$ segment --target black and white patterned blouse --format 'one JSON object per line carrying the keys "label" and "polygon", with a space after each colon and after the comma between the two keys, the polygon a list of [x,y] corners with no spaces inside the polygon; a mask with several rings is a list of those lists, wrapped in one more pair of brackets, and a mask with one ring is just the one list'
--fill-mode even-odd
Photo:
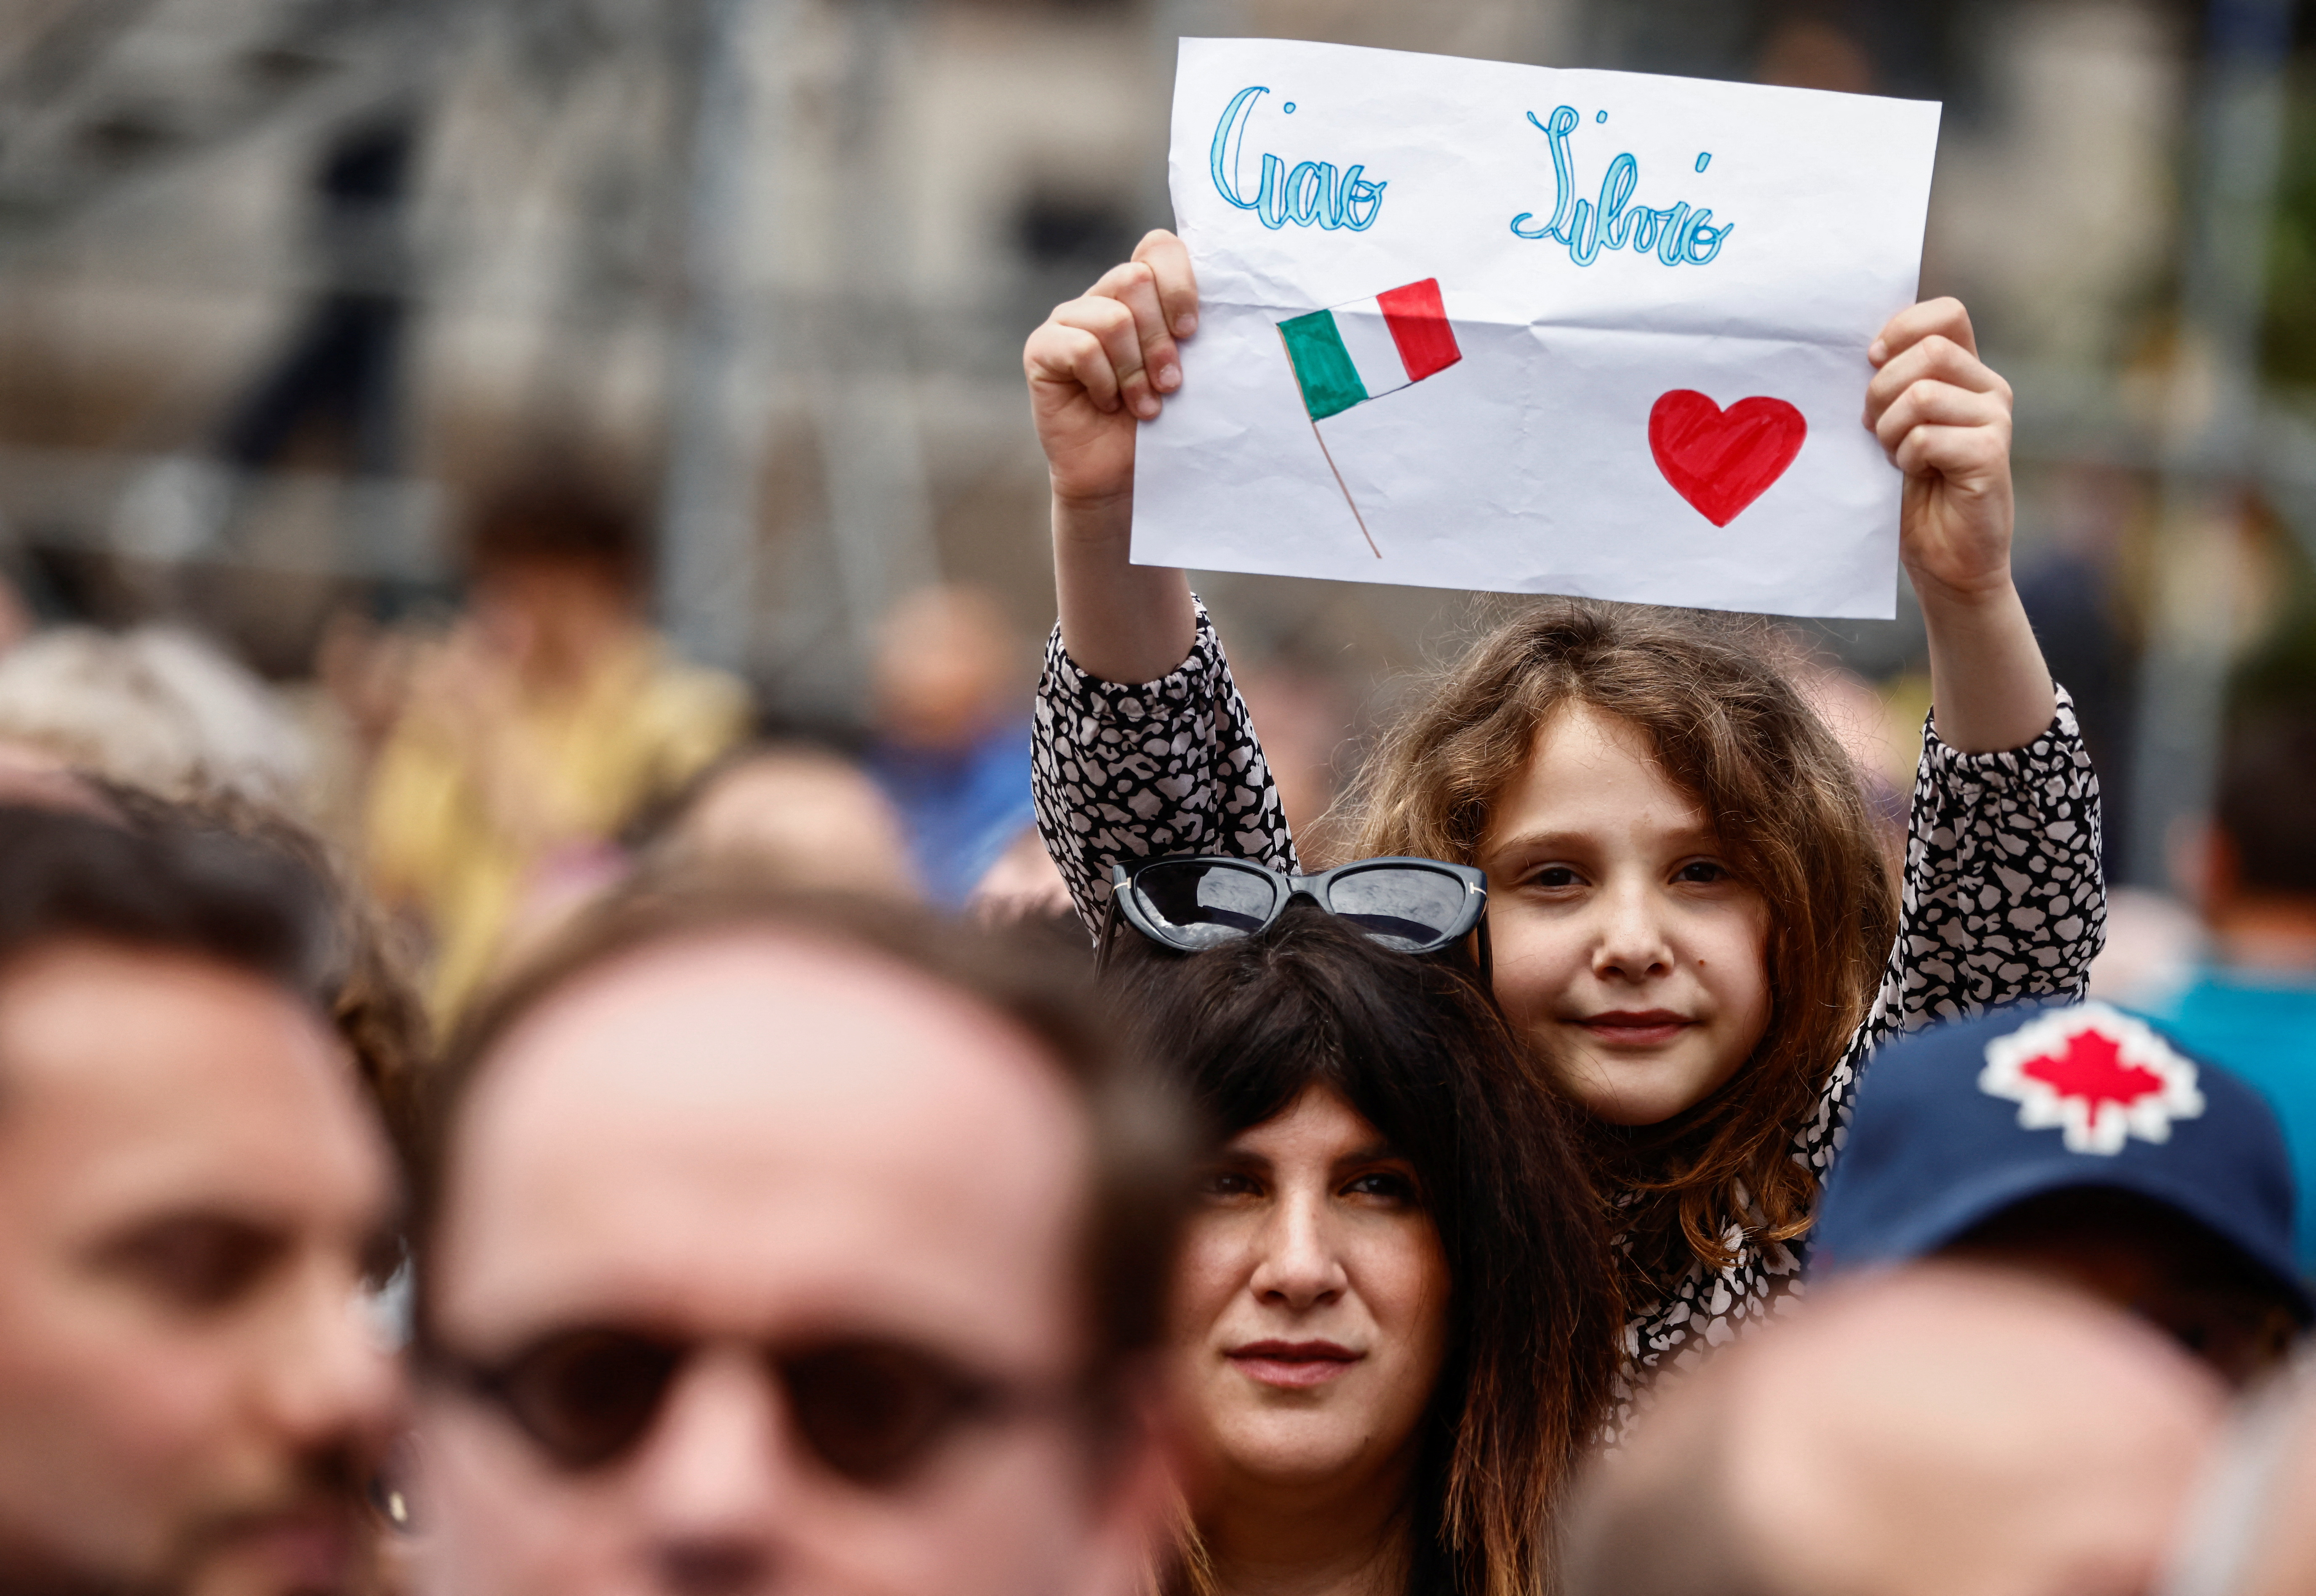
{"label": "black and white patterned blouse", "polygon": [[[2063,689],[2052,726],[2019,750],[1966,754],[1945,744],[1929,724],[1911,800],[1901,925],[1873,1009],[1828,1078],[1813,1117],[1796,1130],[1794,1156],[1822,1176],[1843,1142],[1858,1068],[1884,1038],[2008,1002],[2080,994],[2105,929],[2098,786]],[[1145,685],[1116,685],[1082,672],[1053,633],[1038,692],[1032,777],[1039,829],[1088,925],[1100,924],[1112,862],[1191,852],[1240,855],[1292,874],[1300,865],[1263,753],[1202,604],[1193,649],[1175,672]],[[1626,1329],[1626,1353],[1642,1379],[1725,1342],[1786,1305],[1799,1288],[1799,1249],[1748,1242],[1733,1219],[1727,1238],[1737,1260],[1717,1271],[1697,1263],[1661,1299],[1637,1304]],[[1630,1414],[1626,1397],[1611,1431]]]}

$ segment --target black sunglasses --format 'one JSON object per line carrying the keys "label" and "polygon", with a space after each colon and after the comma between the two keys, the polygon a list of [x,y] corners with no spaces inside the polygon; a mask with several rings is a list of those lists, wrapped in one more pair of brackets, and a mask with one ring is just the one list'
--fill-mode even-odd
{"label": "black sunglasses", "polygon": [[[1053,1404],[1053,1396],[966,1372],[938,1355],[897,1342],[866,1339],[828,1342],[795,1349],[762,1348],[759,1351],[785,1393],[790,1421],[806,1447],[832,1473],[858,1485],[885,1489],[901,1485],[959,1431]],[[681,1368],[704,1343],[602,1325],[553,1333],[495,1364],[465,1359],[433,1346],[421,1351],[426,1368],[494,1404],[555,1463],[575,1473],[603,1467],[630,1453],[651,1431]]]}
{"label": "black sunglasses", "polygon": [[1389,948],[1418,956],[1444,950],[1477,932],[1477,961],[1483,980],[1489,978],[1491,959],[1485,923],[1486,877],[1478,868],[1418,857],[1383,857],[1356,860],[1317,874],[1289,876],[1245,859],[1202,854],[1112,865],[1112,892],[1097,952],[1097,969],[1106,964],[1115,923],[1119,914],[1151,941],[1191,953],[1258,933],[1275,922],[1292,900],[1305,897]]}

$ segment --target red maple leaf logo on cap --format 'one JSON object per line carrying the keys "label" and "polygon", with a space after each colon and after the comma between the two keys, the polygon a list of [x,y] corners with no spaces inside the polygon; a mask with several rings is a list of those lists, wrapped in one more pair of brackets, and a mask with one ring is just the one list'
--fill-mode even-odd
{"label": "red maple leaf logo on cap", "polygon": [[1980,1089],[2019,1102],[2018,1124],[2026,1129],[2062,1128],[2070,1152],[2110,1155],[2120,1152],[2130,1136],[2156,1144],[2168,1140],[2172,1120],[2197,1117],[2205,1110],[2195,1066],[2142,1022],[2101,1003],[2052,1011],[1987,1045]]}
{"label": "red maple leaf logo on cap", "polygon": [[2142,1097],[2164,1090],[2163,1077],[2144,1067],[2122,1062],[2122,1043],[2091,1028],[2070,1033],[2062,1052],[2039,1054],[2019,1066],[2023,1075],[2047,1083],[2059,1095],[2082,1097],[2094,1106],[2109,1101],[2127,1108]]}

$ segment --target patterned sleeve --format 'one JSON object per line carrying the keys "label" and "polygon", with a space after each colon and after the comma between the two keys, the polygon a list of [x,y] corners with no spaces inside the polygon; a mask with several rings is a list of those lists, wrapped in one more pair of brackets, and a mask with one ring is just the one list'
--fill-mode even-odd
{"label": "patterned sleeve", "polygon": [[1946,744],[1928,719],[1911,803],[1900,926],[1874,1007],[1827,1081],[1815,1117],[1795,1137],[1795,1157],[1822,1177],[1844,1141],[1850,1101],[1867,1057],[1887,1037],[2021,1000],[2080,996],[2104,938],[2107,900],[2100,861],[2102,825],[2098,781],[2080,737],[2071,696],[2061,687],[2053,721],[2034,742],[2016,750],[1966,754]]}
{"label": "patterned sleeve", "polygon": [[1893,1029],[1911,1030],[2014,1001],[2079,996],[2104,938],[2107,903],[2100,860],[2102,823],[2098,781],[2080,737],[2071,697],[2061,688],[2053,722],[2036,740],[2017,750],[1970,754],[1944,744],[1929,720],[1911,805],[1901,932],[1887,968],[1868,1046]]}
{"label": "patterned sleeve", "polygon": [[1250,858],[1290,874],[1299,869],[1291,836],[1250,716],[1232,678],[1218,637],[1199,602],[1195,642],[1180,667],[1154,682],[1129,686],[1109,682],[1082,671],[1063,648],[1058,624],[1049,640],[1035,706],[1032,782],[1038,828],[1088,928],[1099,927],[1113,862],[1179,853],[1221,853]]}

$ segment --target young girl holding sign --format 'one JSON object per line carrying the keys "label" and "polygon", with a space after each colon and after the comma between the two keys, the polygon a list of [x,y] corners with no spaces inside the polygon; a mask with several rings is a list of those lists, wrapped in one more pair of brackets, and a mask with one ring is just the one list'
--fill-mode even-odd
{"label": "young girl holding sign", "polygon": [[[1487,873],[1496,999],[1575,1105],[1614,1190],[1630,1308],[1625,1350],[1637,1381],[1768,1315],[1794,1284],[1817,1183],[1838,1146],[1857,1068],[1891,1032],[2009,1001],[2078,993],[2103,929],[2098,789],[2067,699],[2054,689],[2011,580],[2010,390],[1977,356],[1966,312],[1941,299],[1901,311],[1874,343],[1863,416],[1905,476],[1900,548],[1927,621],[1935,701],[1914,793],[1902,904],[1887,885],[1854,772],[1829,729],[1737,623],[1573,602],[1539,602],[1483,638],[1388,736],[1337,823],[1341,858],[1412,853],[1475,865]],[[1198,291],[1180,241],[1156,232],[1083,297],[1058,308],[1025,346],[1034,414],[1052,473],[1060,622],[1039,690],[1035,777],[1041,827],[1084,915],[1099,916],[1113,862],[1174,853],[1239,853],[1289,873],[1301,868],[1245,709],[1184,574],[1128,563],[1136,430],[1182,381],[1176,343],[1197,330]]]}

